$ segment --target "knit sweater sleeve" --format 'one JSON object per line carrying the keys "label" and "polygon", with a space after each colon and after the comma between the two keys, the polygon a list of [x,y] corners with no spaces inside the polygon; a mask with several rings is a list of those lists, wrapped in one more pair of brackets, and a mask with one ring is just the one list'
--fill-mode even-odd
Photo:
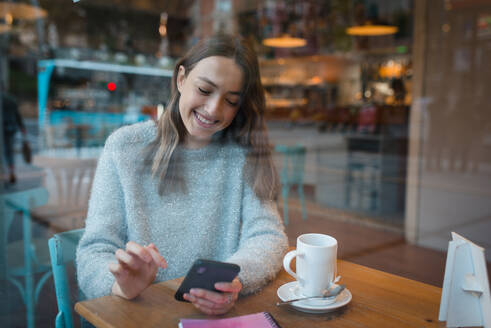
{"label": "knit sweater sleeve", "polygon": [[275,202],[261,202],[249,186],[245,186],[241,215],[242,215],[242,224],[238,250],[226,261],[240,265],[241,271],[238,276],[244,286],[240,294],[249,294],[257,291],[274,278],[282,266],[282,259],[288,248],[288,240]]}
{"label": "knit sweater sleeve", "polygon": [[85,231],[78,245],[76,257],[78,282],[81,290],[87,298],[94,298],[110,294],[115,279],[108,269],[109,262],[116,262],[114,254],[118,248],[124,248],[126,241],[126,225],[123,189],[118,174],[114,156],[116,148],[114,135],[110,135],[107,141],[98,163],[95,175],[89,203],[88,218],[87,216]]}

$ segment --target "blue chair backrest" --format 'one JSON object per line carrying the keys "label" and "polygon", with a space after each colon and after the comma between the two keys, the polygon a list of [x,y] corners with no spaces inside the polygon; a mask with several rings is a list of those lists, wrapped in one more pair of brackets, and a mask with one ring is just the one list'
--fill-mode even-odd
{"label": "blue chair backrest", "polygon": [[56,294],[59,312],[56,317],[55,328],[73,328],[73,318],[72,311],[73,305],[70,296],[70,287],[66,269],[68,265],[73,263],[75,259],[77,245],[84,232],[84,229],[78,229],[55,234],[49,241],[49,248]]}
{"label": "blue chair backrest", "polygon": [[305,146],[299,145],[288,146],[286,145],[275,145],[275,151],[282,153],[284,157],[283,162],[283,166],[280,175],[281,183],[285,185],[299,184],[303,183],[305,163],[306,150]]}

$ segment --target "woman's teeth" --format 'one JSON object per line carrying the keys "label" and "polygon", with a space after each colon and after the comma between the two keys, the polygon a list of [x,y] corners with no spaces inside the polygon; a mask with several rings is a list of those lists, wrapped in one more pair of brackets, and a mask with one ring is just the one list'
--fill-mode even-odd
{"label": "woman's teeth", "polygon": [[195,112],[197,119],[205,124],[214,124],[215,122],[216,121],[212,121],[207,119],[202,116],[197,112]]}

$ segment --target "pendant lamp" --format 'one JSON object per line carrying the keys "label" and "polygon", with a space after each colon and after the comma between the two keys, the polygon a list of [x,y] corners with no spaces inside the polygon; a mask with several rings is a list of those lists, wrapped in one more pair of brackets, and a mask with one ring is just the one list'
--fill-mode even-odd
{"label": "pendant lamp", "polygon": [[346,29],[346,33],[349,35],[358,36],[377,36],[394,34],[398,32],[398,28],[396,26],[384,25],[375,25],[368,23],[364,25],[353,26]]}
{"label": "pendant lamp", "polygon": [[305,39],[292,37],[288,34],[284,34],[280,37],[267,38],[263,40],[263,44],[270,47],[283,48],[294,48],[306,46],[307,42]]}
{"label": "pendant lamp", "polygon": [[47,15],[47,11],[39,7],[24,3],[14,2],[0,1],[0,17],[4,18],[6,17],[10,17],[17,20],[33,20],[41,18],[45,18]]}

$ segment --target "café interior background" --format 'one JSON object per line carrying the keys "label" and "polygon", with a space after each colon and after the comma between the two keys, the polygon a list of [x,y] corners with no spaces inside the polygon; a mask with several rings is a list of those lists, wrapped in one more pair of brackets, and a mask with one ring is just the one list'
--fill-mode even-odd
{"label": "caf\u00e9 interior background", "polygon": [[[30,220],[25,221],[19,212],[9,221],[3,197],[0,242],[0,326],[5,327],[25,327],[31,311],[36,326],[53,326],[57,307],[47,254],[47,240],[54,233],[83,227],[91,183],[98,156],[107,136],[120,126],[155,118],[166,105],[174,61],[200,38],[219,32],[239,33],[252,43],[258,54],[267,100],[267,125],[279,172],[284,168],[284,154],[279,146],[302,146],[306,151],[304,166],[295,169],[304,176],[293,184],[288,197],[288,234],[292,246],[300,232],[330,233],[340,241],[339,257],[440,286],[443,280],[445,252],[453,230],[485,248],[487,260],[491,262],[491,105],[491,0],[286,0],[282,1],[194,0],[106,0],[54,0],[0,1],[0,85],[16,101],[27,131],[26,137],[17,132],[15,143],[16,183],[11,183],[2,151],[2,197],[17,192],[40,197],[38,206],[29,209]],[[32,150],[32,161],[29,165],[22,158],[22,142],[27,140]],[[293,40],[305,45],[297,47],[267,46],[269,40],[285,46]],[[23,300],[37,297],[37,303],[29,311]],[[24,256],[23,244],[39,257]],[[286,205],[282,197],[278,203],[282,216]],[[383,26],[386,34],[378,34],[373,25]],[[42,189],[48,190],[48,199],[43,199]],[[302,185],[305,197],[296,189]],[[305,203],[306,219],[301,213]]]}

